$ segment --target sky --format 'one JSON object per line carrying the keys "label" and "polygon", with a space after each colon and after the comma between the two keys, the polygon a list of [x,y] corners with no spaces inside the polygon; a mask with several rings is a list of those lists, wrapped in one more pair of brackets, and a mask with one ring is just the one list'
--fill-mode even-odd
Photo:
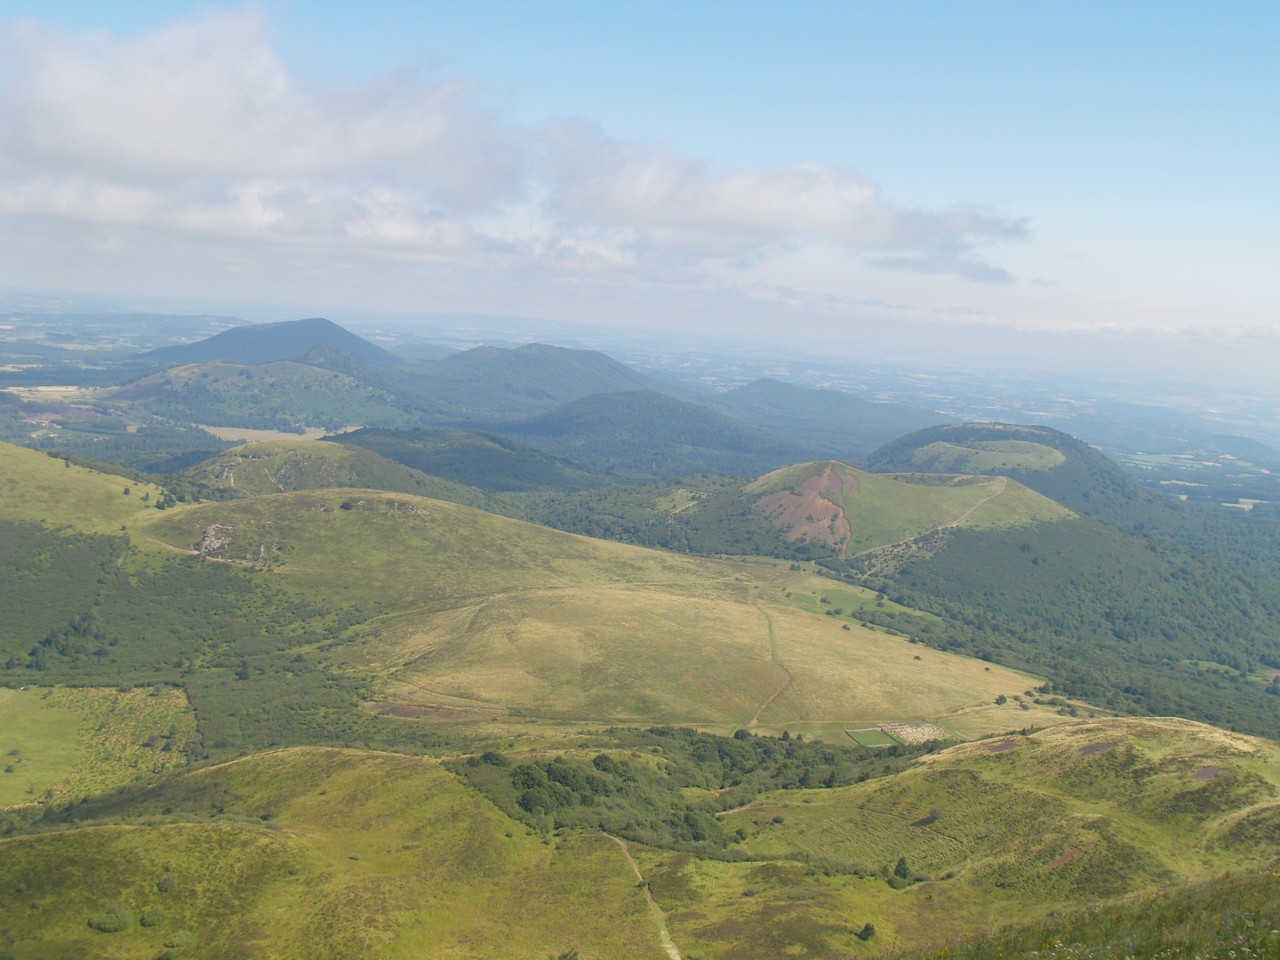
{"label": "sky", "polygon": [[282,0],[254,5],[0,0],[0,289],[95,294],[264,319],[320,315],[342,320],[477,313],[560,321],[605,330],[805,344],[836,354],[916,352],[1024,366],[1121,369],[1132,365],[1275,393],[1280,360],[1280,3],[886,2],[407,3]]}

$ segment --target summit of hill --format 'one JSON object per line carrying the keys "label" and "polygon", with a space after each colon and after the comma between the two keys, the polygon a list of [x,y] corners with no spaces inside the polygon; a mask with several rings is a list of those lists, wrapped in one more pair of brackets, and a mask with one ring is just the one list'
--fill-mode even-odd
{"label": "summit of hill", "polygon": [[370,364],[392,366],[402,363],[396,356],[324,318],[309,318],[297,320],[235,327],[200,341],[157,348],[142,355],[140,359],[152,366],[166,367],[214,361],[223,361],[254,365],[276,361],[301,359],[315,349],[327,345]]}

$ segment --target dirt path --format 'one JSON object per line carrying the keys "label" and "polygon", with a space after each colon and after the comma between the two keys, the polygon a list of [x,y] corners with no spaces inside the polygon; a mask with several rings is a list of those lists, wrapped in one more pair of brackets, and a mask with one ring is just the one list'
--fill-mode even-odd
{"label": "dirt path", "polygon": [[620,848],[642,886],[648,906],[658,930],[661,943],[670,960],[682,960],[681,956],[670,936],[663,912],[653,897],[638,864],[630,852],[625,842],[620,838],[606,833],[605,835]]}
{"label": "dirt path", "polygon": [[786,674],[786,681],[776,690],[758,707],[748,723],[748,727],[758,726],[760,716],[775,700],[789,689],[793,682],[793,676],[787,668],[780,661],[774,625],[771,616],[759,604],[758,597],[753,590],[752,603],[764,618],[767,626],[771,660],[777,666]]}
{"label": "dirt path", "polygon": [[923,545],[928,544],[931,538],[937,538],[945,530],[957,527],[966,521],[980,508],[1005,492],[1008,484],[1008,478],[1002,476],[997,478],[1000,482],[999,488],[976,502],[956,518],[938,525],[926,532],[906,539],[860,551],[854,556],[880,555],[880,560],[866,572],[873,574],[881,572],[886,564],[898,559],[909,558],[919,552]]}
{"label": "dirt path", "polygon": [[936,528],[938,530],[956,527],[968,519],[978,509],[993,499],[1001,495],[1006,491],[1008,483],[1008,477],[1001,476],[997,478],[1000,482],[999,489],[975,503],[957,518]]}

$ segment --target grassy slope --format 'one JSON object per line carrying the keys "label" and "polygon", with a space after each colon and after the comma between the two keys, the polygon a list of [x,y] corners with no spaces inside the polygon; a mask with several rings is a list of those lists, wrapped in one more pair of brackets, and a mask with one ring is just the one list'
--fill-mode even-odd
{"label": "grassy slope", "polygon": [[398,491],[481,507],[488,505],[491,499],[484,492],[404,466],[358,446],[291,439],[278,439],[241,444],[185,471],[183,476],[235,491],[238,495],[254,496],[307,489],[354,487]]}
{"label": "grassy slope", "polygon": [[138,483],[73,465],[40,452],[0,443],[0,501],[3,505],[3,518],[21,522],[34,522],[54,526],[68,526],[88,533],[105,534],[118,531],[122,526],[144,517],[150,512],[140,498],[147,493],[153,502],[160,496],[160,488],[146,483]]}
{"label": "grassy slope", "polygon": [[488,491],[515,492],[542,489],[564,491],[579,490],[599,486],[603,478],[532,448],[492,434],[469,430],[416,428],[404,430],[362,429],[341,434],[332,438],[337,443],[361,446],[389,459],[431,475]]}
{"label": "grassy slope", "polygon": [[0,763],[14,770],[0,774],[0,808],[40,801],[81,797],[129,783],[137,779],[183,766],[187,762],[183,749],[195,734],[195,719],[184,694],[176,689],[122,691],[90,688],[46,690],[0,690]]}
{"label": "grassy slope", "polygon": [[798,491],[807,481],[829,469],[844,480],[843,492],[833,489],[824,496],[842,510],[853,530],[846,552],[852,554],[923,535],[941,526],[957,525],[978,529],[1002,528],[1070,518],[1071,512],[1017,483],[998,477],[958,476],[878,475],[829,460],[784,468],[761,477],[744,488],[747,493],[761,497],[784,490]]}
{"label": "grassy slope", "polygon": [[[1280,853],[1280,750],[1272,743],[1181,720],[1152,719],[1066,724],[1030,736],[962,745],[895,777],[833,791],[774,794],[727,818],[726,826],[741,826],[750,834],[745,847],[759,854],[801,854],[880,869],[905,856],[912,871],[933,881],[909,888],[884,906],[886,918],[906,943],[970,934],[990,922],[1005,923],[1173,882],[1204,880],[1224,869],[1268,864]],[[1218,772],[1211,780],[1196,778],[1209,768]]]}
{"label": "grassy slope", "polygon": [[945,441],[936,441],[916,449],[912,454],[912,466],[927,472],[946,473],[1001,474],[1012,470],[1027,471],[1045,471],[1065,463],[1066,457],[1062,452],[1044,444],[1023,440],[976,440],[966,444],[958,444]]}
{"label": "grassy slope", "polygon": [[[576,948],[584,956],[661,957],[657,929],[619,847],[597,833],[542,840],[461,785],[434,760],[355,751],[296,749],[258,755],[181,776],[166,784],[90,801],[73,812],[84,824],[138,817],[150,827],[112,825],[0,840],[0,908],[8,919],[0,945],[24,957],[96,956],[151,957],[168,942],[181,944],[181,957],[223,957],[245,950],[276,957],[538,957]],[[784,956],[863,956],[969,935],[1174,881],[1190,881],[1272,860],[1280,850],[1277,810],[1280,747],[1180,720],[1072,724],[1011,741],[1013,749],[993,752],[1000,740],[954,747],[897,776],[833,790],[795,790],[766,796],[723,820],[746,831],[745,851],[783,859],[721,862],[629,844],[674,940],[686,957],[763,959]],[[926,881],[897,892],[881,879],[822,869],[825,864],[859,860],[873,872],[903,856]],[[135,922],[118,934],[95,933],[87,919],[114,902],[132,912]],[[135,919],[158,905],[166,914],[156,926],[142,927]],[[867,944],[853,936],[868,921],[879,933]],[[1195,778],[1207,766],[1219,771],[1213,780]],[[1082,748],[1115,744],[1092,754]]]}
{"label": "grassy slope", "polygon": [[[214,958],[242,955],[309,958],[406,957],[542,957],[576,947],[585,955],[659,959],[663,953],[634,876],[617,846],[599,834],[543,843],[432,761],[393,755],[310,749],[262,754],[188,775],[157,792],[83,808],[77,815],[86,818],[171,809],[168,819],[198,819],[147,826],[107,826],[0,841],[0,909],[7,918],[0,944],[25,957],[105,956],[153,957],[168,943],[183,957]],[[90,929],[87,919],[114,902],[140,917],[148,907],[163,907],[166,915],[160,923],[107,934]]]}
{"label": "grassy slope", "polygon": [[329,491],[291,494],[174,509],[152,519],[145,532],[177,549],[187,549],[211,529],[228,541],[213,554],[246,562],[265,556],[274,564],[272,581],[325,605],[354,605],[365,611],[366,621],[321,653],[329,664],[357,676],[381,675],[388,698],[425,705],[470,706],[488,714],[504,708],[539,716],[743,725],[757,715],[773,725],[805,721],[835,724],[927,716],[991,701],[998,693],[1018,693],[1032,683],[1027,676],[915,647],[903,640],[809,613],[785,595],[809,576],[784,569],[692,558],[583,538],[445,503],[374,491]]}
{"label": "grassy slope", "polygon": [[104,394],[110,400],[136,402],[158,415],[225,426],[274,427],[284,424],[338,426],[356,423],[401,424],[411,419],[390,393],[338,372],[292,361],[279,361],[253,366],[222,362],[201,363],[175,367]]}

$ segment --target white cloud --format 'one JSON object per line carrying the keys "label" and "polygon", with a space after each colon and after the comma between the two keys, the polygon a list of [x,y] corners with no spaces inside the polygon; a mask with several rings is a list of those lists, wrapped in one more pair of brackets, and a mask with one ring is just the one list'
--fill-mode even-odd
{"label": "white cloud", "polygon": [[619,141],[584,123],[550,122],[537,129],[514,128],[478,107],[473,86],[459,81],[430,82],[413,73],[387,74],[356,88],[311,88],[290,73],[273,48],[270,24],[260,11],[215,9],[130,38],[99,32],[72,34],[26,20],[0,29],[0,219],[64,227],[68,250],[80,226],[118,230],[123,257],[129,240],[150,231],[152,244],[166,236],[263,247],[262,270],[270,271],[272,250],[311,251],[321,272],[328,258],[445,265],[482,276],[500,271],[565,284],[577,273],[594,281],[714,289],[732,276],[745,297],[799,302],[803,289],[765,289],[751,267],[814,245],[837,249],[851,261],[989,282],[1012,277],[974,252],[988,243],[1023,239],[1026,225],[964,206],[938,211],[904,209],[887,201],[876,184],[850,170],[818,162],[764,171],[721,169],[661,146]]}
{"label": "white cloud", "polygon": [[990,216],[964,206],[939,213],[905,210],[886,202],[875,184],[854,172],[817,162],[764,171],[714,171],[696,160],[652,145],[619,142],[584,124],[562,124],[551,127],[546,134],[557,207],[563,214],[584,221],[624,225],[663,240],[686,231],[697,237],[718,237],[726,248],[747,248],[782,240],[831,239],[855,247],[889,249],[928,247],[963,239],[1021,239],[1026,233],[1025,223]]}

